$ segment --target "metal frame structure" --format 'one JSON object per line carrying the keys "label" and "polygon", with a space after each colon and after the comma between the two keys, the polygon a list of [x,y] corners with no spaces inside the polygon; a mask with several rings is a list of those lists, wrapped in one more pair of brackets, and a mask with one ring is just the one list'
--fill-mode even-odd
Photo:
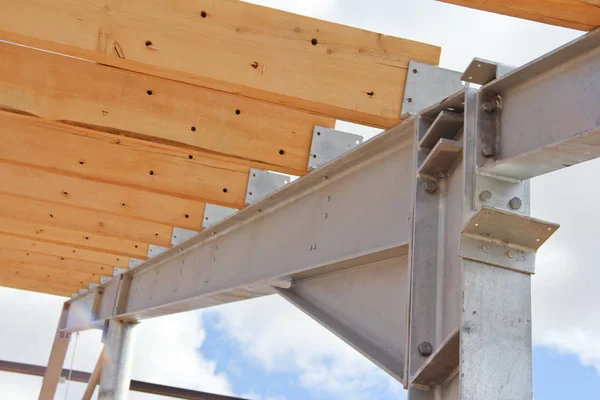
{"label": "metal frame structure", "polygon": [[[529,217],[529,188],[527,179],[600,156],[600,31],[596,30],[526,65],[507,73],[504,67],[496,67],[479,89],[467,86],[390,129],[165,252],[66,302],[39,399],[52,399],[71,333],[96,328],[107,331],[105,349],[113,357],[104,357],[99,398],[125,399],[132,365],[130,343],[136,322],[144,319],[277,293],[341,338],[408,388],[410,400],[528,400],[532,399],[531,284],[536,250],[558,229],[558,225]],[[489,68],[476,60],[469,68]]]}

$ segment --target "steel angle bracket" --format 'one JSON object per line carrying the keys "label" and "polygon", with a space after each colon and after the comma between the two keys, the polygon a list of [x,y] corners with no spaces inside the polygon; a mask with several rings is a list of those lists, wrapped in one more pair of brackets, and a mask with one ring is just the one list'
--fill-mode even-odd
{"label": "steel angle bracket", "polygon": [[484,85],[502,76],[515,69],[515,67],[479,58],[474,58],[462,75],[461,79],[466,82]]}
{"label": "steel angle bracket", "polygon": [[313,134],[308,165],[308,170],[317,168],[342,155],[363,142],[363,137],[358,135],[320,126],[315,126],[313,130]]}
{"label": "steel angle bracket", "polygon": [[462,73],[457,71],[450,70],[427,64],[410,60],[409,64],[400,119],[405,119],[411,115],[416,115],[422,110],[442,100],[465,87],[461,79]]}
{"label": "steel angle bracket", "polygon": [[291,178],[289,176],[277,173],[251,168],[249,176],[247,192],[246,193],[245,204],[249,205],[257,202],[271,193],[277,190],[290,182]]}
{"label": "steel angle bracket", "polygon": [[494,266],[528,274],[533,274],[535,270],[535,254],[541,245],[546,242],[559,227],[559,225],[513,212],[491,207],[483,206],[467,223],[461,231],[461,241],[458,256]]}
{"label": "steel angle bracket", "polygon": [[211,204],[207,204],[206,203],[202,227],[206,228],[219,222],[232,215],[238,211],[237,209],[221,206]]}
{"label": "steel angle bracket", "polygon": [[196,235],[198,232],[193,230],[189,230],[175,227],[173,230],[171,241],[171,246],[175,246],[180,244]]}

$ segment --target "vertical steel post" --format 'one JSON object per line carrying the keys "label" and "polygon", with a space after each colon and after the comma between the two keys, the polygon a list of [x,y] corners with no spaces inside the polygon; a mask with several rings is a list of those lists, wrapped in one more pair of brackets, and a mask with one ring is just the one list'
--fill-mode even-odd
{"label": "vertical steel post", "polygon": [[42,386],[39,397],[39,400],[53,400],[55,395],[59,379],[61,375],[66,354],[70,341],[71,333],[61,332],[66,324],[69,308],[69,304],[65,302],[59,320],[56,333],[45,374],[44,375]]}
{"label": "vertical steel post", "polygon": [[130,385],[133,359],[134,342],[135,322],[123,321],[113,319],[109,321],[103,356],[98,400],[122,400],[127,399]]}

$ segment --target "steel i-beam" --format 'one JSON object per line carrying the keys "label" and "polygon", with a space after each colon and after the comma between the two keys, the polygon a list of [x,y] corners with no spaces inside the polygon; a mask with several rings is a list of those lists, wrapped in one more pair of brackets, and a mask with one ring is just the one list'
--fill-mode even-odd
{"label": "steel i-beam", "polygon": [[59,334],[101,327],[109,320],[131,321],[278,293],[304,311],[408,387],[410,400],[530,400],[532,396],[531,361],[531,283],[536,251],[559,226],[530,218],[528,178],[600,156],[597,111],[600,107],[600,31],[595,31],[525,66],[509,72],[493,65],[476,79],[485,83],[480,89],[465,88],[426,109],[418,115],[355,148],[152,259],[89,292],[67,301],[68,313],[59,326]]}

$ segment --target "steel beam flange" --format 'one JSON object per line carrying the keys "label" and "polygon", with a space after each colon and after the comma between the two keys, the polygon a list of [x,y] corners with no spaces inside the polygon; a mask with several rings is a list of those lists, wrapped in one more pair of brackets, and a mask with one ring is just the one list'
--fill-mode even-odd
{"label": "steel beam flange", "polygon": [[406,81],[401,113],[401,119],[404,119],[411,115],[416,115],[422,110],[464,88],[461,78],[462,73],[411,60],[409,63],[407,79]]}
{"label": "steel beam flange", "polygon": [[250,171],[245,201],[246,205],[253,204],[290,182],[290,178],[289,176],[253,168]]}
{"label": "steel beam flange", "polygon": [[502,76],[515,69],[515,67],[499,63],[478,58],[474,58],[462,75],[461,79],[466,82],[484,85]]}
{"label": "steel beam flange", "polygon": [[353,148],[359,145],[363,142],[363,137],[358,135],[320,126],[315,126],[313,130],[313,135],[308,164],[308,170],[317,168],[342,155]]}
{"label": "steel beam flange", "polygon": [[473,260],[495,266],[530,274],[534,274],[535,258],[535,253],[543,243],[547,241],[554,232],[559,228],[558,224],[536,219],[517,213],[491,207],[483,206],[467,223],[461,233],[461,241],[459,251],[459,255],[464,258]]}

